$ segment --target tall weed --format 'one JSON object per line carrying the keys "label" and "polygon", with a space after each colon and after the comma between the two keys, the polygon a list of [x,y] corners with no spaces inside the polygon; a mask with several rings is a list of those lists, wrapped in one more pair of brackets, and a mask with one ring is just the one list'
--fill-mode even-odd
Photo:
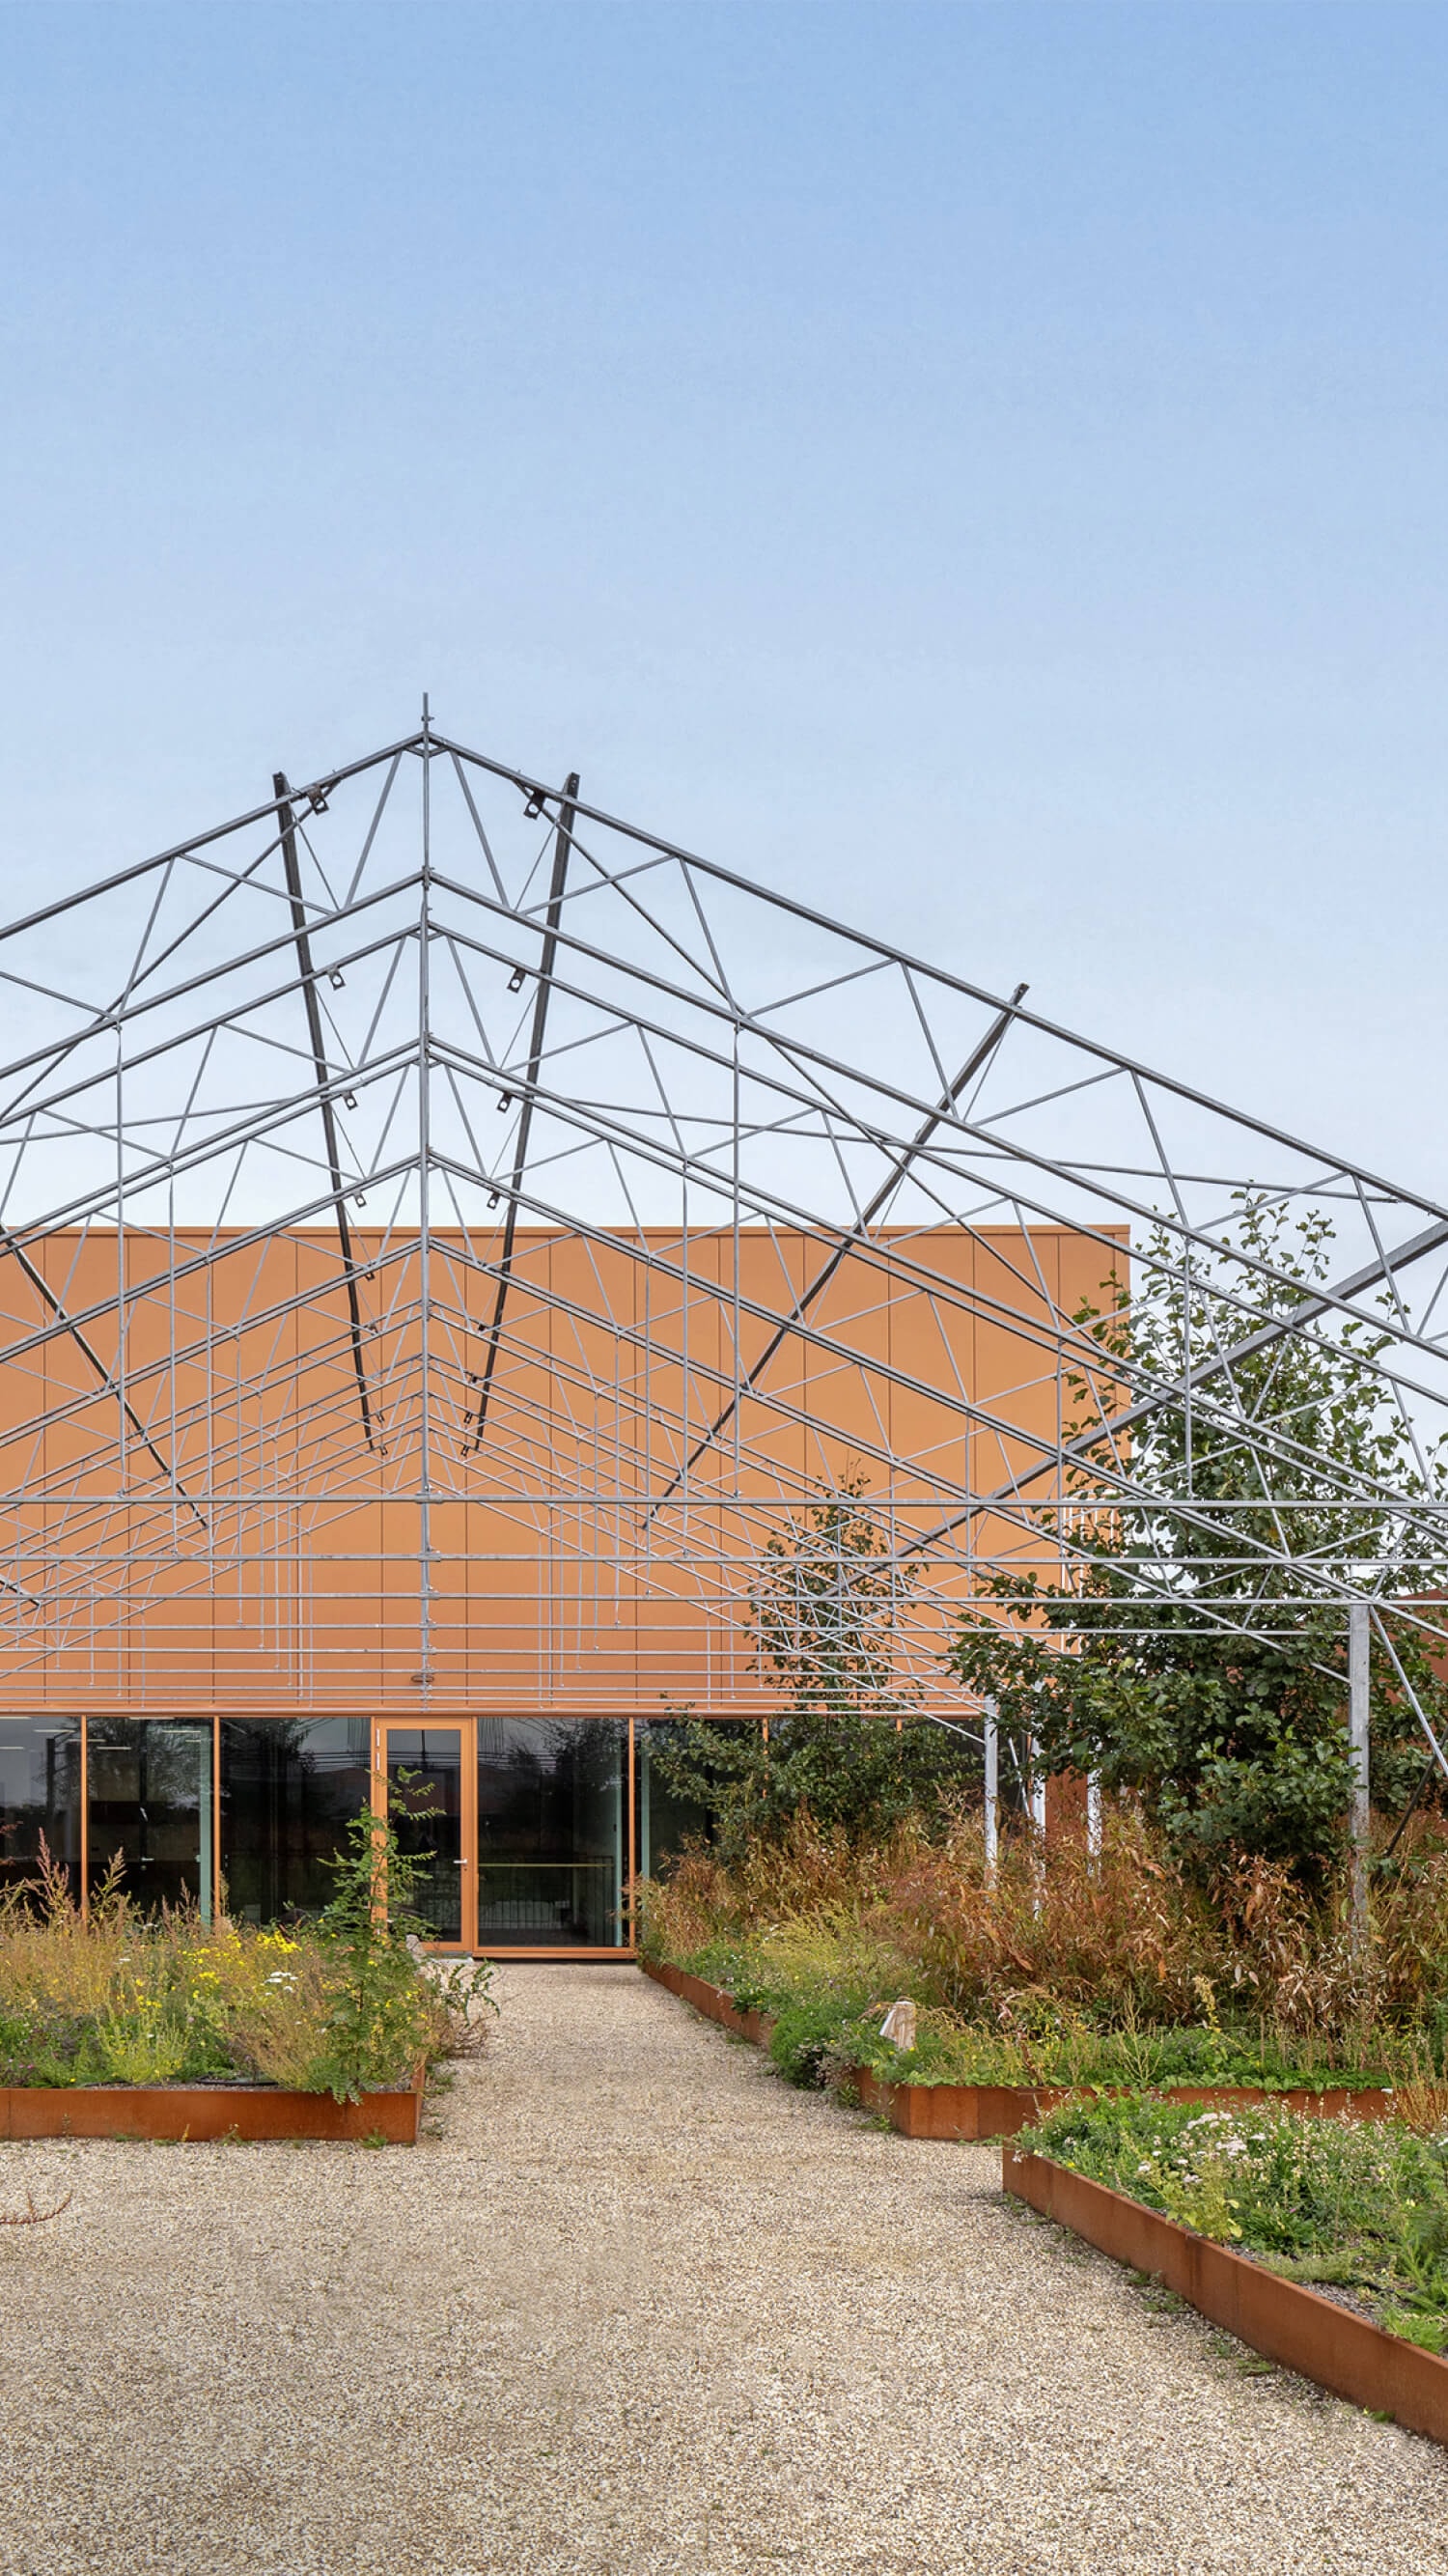
{"label": "tall weed", "polygon": [[[139,2084],[237,2077],[344,2096],[409,2080],[418,2064],[480,2045],[489,1971],[468,1962],[434,1972],[409,1946],[403,1909],[405,1870],[394,1853],[392,1829],[369,1816],[339,1870],[337,1896],[321,1922],[294,1934],[238,1926],[223,1915],[209,1925],[187,1906],[144,1915],[130,1904],[117,1871],[106,1876],[84,1918],[65,1877],[43,1848],[35,1881],[0,1895],[0,2083],[16,2085]],[[391,1872],[391,1916],[379,1901]]]}
{"label": "tall weed", "polygon": [[1032,2081],[1049,2060],[1053,2083],[1102,2066],[1101,2035],[1112,2034],[1112,2062],[1126,2080],[1222,2081],[1243,2058],[1243,2034],[1266,2080],[1320,2082],[1341,2069],[1366,2074],[1396,2068],[1409,2080],[1436,2081],[1448,2068],[1448,1837],[1438,1819],[1415,1819],[1388,1868],[1375,1872],[1371,1924],[1364,1938],[1339,1890],[1314,1898],[1287,1867],[1258,1856],[1230,1863],[1210,1888],[1176,1868],[1164,1839],[1130,1800],[1107,1805],[1099,1850],[1065,1835],[1044,1854],[1029,1833],[1008,1835],[988,1872],[977,1812],[931,1834],[907,1824],[877,1843],[853,1844],[799,1813],[778,1842],[757,1845],[730,1871],[702,1850],[686,1854],[667,1881],[637,1891],[643,1953],[702,1964],[744,2002],[831,1996],[856,2020],[879,2000],[909,1993],[926,2012],[926,2028],[957,2062],[971,2052],[966,2033],[998,2033]]}

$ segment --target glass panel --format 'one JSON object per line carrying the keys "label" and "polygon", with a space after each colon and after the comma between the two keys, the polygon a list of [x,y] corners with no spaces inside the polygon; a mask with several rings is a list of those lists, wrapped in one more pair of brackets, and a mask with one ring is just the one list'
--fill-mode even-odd
{"label": "glass panel", "polygon": [[619,1947],[626,1942],[620,1898],[625,1866],[623,1789],[627,1726],[618,1720],[479,1719],[478,1725],[479,1946],[484,1947]]}
{"label": "glass panel", "polygon": [[221,1858],[228,1907],[240,1919],[255,1923],[293,1921],[319,1912],[334,1892],[334,1878],[325,1864],[341,1849],[345,1825],[371,1803],[370,1721],[352,1718],[329,1718],[309,1721],[223,1720],[221,1727]]}
{"label": "glass panel", "polygon": [[0,1718],[0,1888],[33,1879],[42,1836],[52,1858],[66,1868],[73,1896],[79,1897],[80,1817],[80,1725],[77,1719],[15,1716]]}
{"label": "glass panel", "polygon": [[210,1721],[158,1721],[91,1719],[88,1730],[89,1882],[94,1893],[115,1856],[123,1863],[122,1885],[132,1898],[147,1909],[194,1899],[209,1918],[212,1902],[212,1730]]}
{"label": "glass panel", "polygon": [[419,1864],[411,1903],[432,1940],[449,1943],[461,1942],[464,1880],[461,1822],[461,1731],[455,1728],[414,1729],[390,1726],[385,1735],[389,1803],[402,1851]]}
{"label": "glass panel", "polygon": [[[641,1879],[661,1874],[689,1842],[708,1844],[712,1834],[712,1817],[707,1805],[669,1789],[652,1764],[652,1750],[673,1735],[678,1721],[651,1720],[638,1723],[636,1737],[636,1771],[638,1871]],[[721,1729],[756,1728],[758,1721],[710,1720]]]}

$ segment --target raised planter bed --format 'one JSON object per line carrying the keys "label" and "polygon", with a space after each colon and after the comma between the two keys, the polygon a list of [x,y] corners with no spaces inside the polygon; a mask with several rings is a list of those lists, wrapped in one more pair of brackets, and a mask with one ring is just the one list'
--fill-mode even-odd
{"label": "raised planter bed", "polygon": [[334,2096],[258,2085],[0,2087],[0,2138],[91,2137],[187,2142],[306,2140],[356,2142],[379,2137],[392,2144],[415,2144],[419,2135],[424,2079],[421,2069],[411,2087],[363,2093],[356,2101],[337,2101]]}
{"label": "raised planter bed", "polygon": [[[886,2117],[899,2135],[943,2141],[981,2141],[1012,2136],[1067,2098],[1073,2088],[891,2082],[860,2066],[850,2078],[862,2107]],[[1324,2116],[1380,2119],[1392,2109],[1392,2095],[1380,2088],[1342,2087],[1275,2092],[1247,2086],[1182,2086],[1160,2087],[1164,2099],[1226,2109],[1262,2104]],[[753,2011],[741,2014],[724,1991],[675,1967],[644,1962],[645,1972],[707,2017],[761,2046],[767,2046],[773,2018]]]}
{"label": "raised planter bed", "polygon": [[1035,2092],[1019,2087],[963,2084],[922,2085],[884,2080],[864,2066],[854,2070],[853,2082],[862,2107],[887,2117],[895,2131],[908,2137],[960,2141],[990,2140],[1012,2135],[1038,2118],[1064,2096],[1058,2089]]}
{"label": "raised planter bed", "polygon": [[1384,2330],[1309,2288],[1296,2283],[1045,2157],[1019,2154],[1007,2146],[1002,2151],[1002,2188],[1121,2262],[1153,2275],[1209,2319],[1258,2352],[1362,2407],[1390,2415],[1408,2428],[1448,2443],[1448,2362]]}
{"label": "raised planter bed", "polygon": [[772,2017],[753,2010],[741,2013],[723,1990],[668,1963],[660,1964],[641,1962],[645,1973],[709,2019],[760,2047],[767,2047],[774,2024]]}
{"label": "raised planter bed", "polygon": [[[1091,2092],[1098,2088],[1026,2087],[945,2084],[933,2086],[889,2082],[861,2067],[854,2077],[862,2106],[889,2116],[892,2126],[902,2135],[942,2139],[984,2140],[1012,2136],[1072,2095]],[[1392,2095],[1381,2088],[1296,2089],[1286,2092],[1239,2086],[1171,2086],[1159,2088],[1163,2099],[1229,2110],[1262,2105],[1330,2117],[1381,2119],[1392,2109]]]}

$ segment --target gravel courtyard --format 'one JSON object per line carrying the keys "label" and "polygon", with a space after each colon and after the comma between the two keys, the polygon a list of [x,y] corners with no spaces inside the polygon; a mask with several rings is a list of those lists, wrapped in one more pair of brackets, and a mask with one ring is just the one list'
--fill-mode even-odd
{"label": "gravel courtyard", "polygon": [[957,2571],[1448,2571],[1448,2454],[1277,2376],[1244,2376],[1237,2351],[1192,2316],[1157,2316],[1114,2267],[1004,2207],[995,2150],[906,2142],[775,2080],[763,2062],[629,1970],[563,1967],[504,1971],[501,2028],[485,2060],[462,2068],[420,2151],[61,2144],[0,2146],[0,2209],[74,2190],[73,2207],[51,2227],[1,2230],[0,2562],[6,2576],[352,2576],[685,2575],[782,2569],[885,2576]]}

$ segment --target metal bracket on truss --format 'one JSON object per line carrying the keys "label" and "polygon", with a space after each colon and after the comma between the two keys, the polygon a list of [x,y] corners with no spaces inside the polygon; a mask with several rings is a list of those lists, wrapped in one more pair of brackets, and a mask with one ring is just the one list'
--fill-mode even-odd
{"label": "metal bracket on truss", "polygon": [[[523,1086],[511,1180],[508,1185],[502,1247],[497,1267],[493,1306],[480,1381],[473,1438],[474,1450],[482,1449],[486,1434],[488,1410],[501,1342],[515,1252],[517,1224],[541,1066],[580,778],[577,772],[569,774],[559,804],[544,936],[535,992],[525,1081]],[[542,810],[543,791],[535,791],[525,812],[532,819]],[[499,1106],[509,1105],[513,1095],[505,1093]]]}

